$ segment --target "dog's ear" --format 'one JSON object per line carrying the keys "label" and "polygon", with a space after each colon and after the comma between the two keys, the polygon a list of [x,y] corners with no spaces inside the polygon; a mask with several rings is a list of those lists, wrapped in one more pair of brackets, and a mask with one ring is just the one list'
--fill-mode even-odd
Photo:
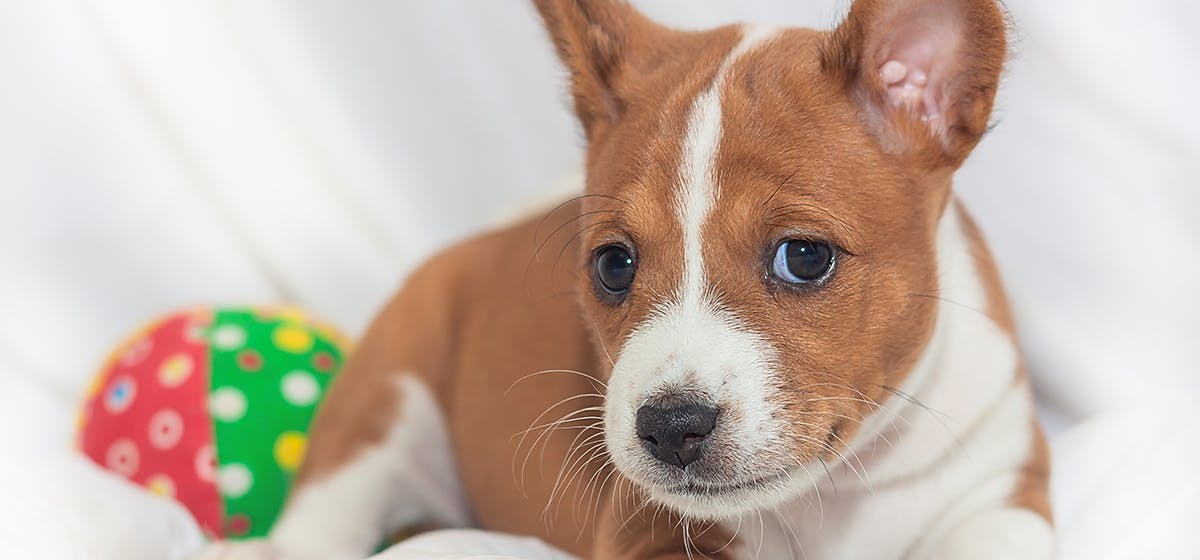
{"label": "dog's ear", "polygon": [[996,0],[856,0],[844,22],[825,39],[821,52],[822,67],[849,95],[884,151],[909,158],[928,167],[959,166],[987,130],[1001,71],[1006,57],[1005,18]]}
{"label": "dog's ear", "polygon": [[651,51],[667,31],[644,16],[623,0],[533,0],[552,39],[559,57],[570,73],[575,109],[590,142],[605,129],[618,121],[625,111],[629,81],[636,74],[635,69],[652,56]]}

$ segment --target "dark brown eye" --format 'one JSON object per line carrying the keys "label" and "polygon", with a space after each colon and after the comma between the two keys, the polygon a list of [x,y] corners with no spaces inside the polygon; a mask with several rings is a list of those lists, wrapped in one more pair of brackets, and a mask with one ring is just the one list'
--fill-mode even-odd
{"label": "dark brown eye", "polygon": [[772,274],[781,280],[791,284],[805,284],[823,279],[831,272],[834,266],[834,251],[829,245],[823,242],[803,239],[786,240],[777,247],[772,264]]}
{"label": "dark brown eye", "polygon": [[603,289],[607,292],[614,295],[621,295],[627,292],[634,278],[636,267],[635,260],[626,248],[620,245],[607,245],[597,250],[594,257],[595,277]]}

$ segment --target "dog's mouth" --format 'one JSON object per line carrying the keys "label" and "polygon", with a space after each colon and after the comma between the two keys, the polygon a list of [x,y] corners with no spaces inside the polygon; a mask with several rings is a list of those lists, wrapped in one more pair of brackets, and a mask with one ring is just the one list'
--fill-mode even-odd
{"label": "dog's mouth", "polygon": [[690,477],[684,482],[676,482],[671,484],[645,485],[651,499],[677,512],[693,518],[714,520],[729,519],[761,509],[773,507],[795,495],[796,484],[793,480],[796,472],[779,470],[772,474],[744,479],[733,482],[711,482]]}
{"label": "dog's mouth", "polygon": [[790,477],[791,472],[783,472],[731,483],[710,483],[698,481],[691,481],[680,484],[662,488],[662,492],[681,497],[695,498],[712,497],[726,497],[750,492],[773,489],[783,486]]}

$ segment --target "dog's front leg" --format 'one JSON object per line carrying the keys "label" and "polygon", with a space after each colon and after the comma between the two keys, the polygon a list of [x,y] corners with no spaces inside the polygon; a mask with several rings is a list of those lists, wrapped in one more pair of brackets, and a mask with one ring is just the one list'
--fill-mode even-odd
{"label": "dog's front leg", "polygon": [[369,394],[350,395],[363,389],[330,392],[329,410],[323,410],[314,429],[313,448],[284,511],[265,541],[245,543],[216,543],[200,559],[355,560],[368,556],[392,530],[417,524],[463,526],[468,523],[440,413],[431,394],[422,381],[411,375],[398,373],[383,377],[377,386],[368,382]]}
{"label": "dog's front leg", "polygon": [[416,524],[463,526],[468,523],[441,413],[429,389],[418,377],[400,372],[387,376],[385,384],[372,390],[397,397],[389,401],[381,395],[330,403],[345,406],[348,421],[363,424],[357,428],[323,426],[325,434],[314,434],[315,447],[301,474],[302,480],[268,539],[291,556],[319,559],[363,558],[393,530]]}
{"label": "dog's front leg", "polygon": [[312,424],[310,446],[285,508],[265,541],[245,543],[218,543],[202,552],[202,559],[345,560],[365,558],[393,531],[411,525],[467,526],[470,521],[457,474],[441,407],[433,391],[444,372],[449,345],[448,285],[431,264],[412,275],[406,287],[386,307],[332,385]]}

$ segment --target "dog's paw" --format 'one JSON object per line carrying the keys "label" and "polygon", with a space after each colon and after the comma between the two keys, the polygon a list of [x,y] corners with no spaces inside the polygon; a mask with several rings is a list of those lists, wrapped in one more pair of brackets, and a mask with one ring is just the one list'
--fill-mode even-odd
{"label": "dog's paw", "polygon": [[211,543],[201,550],[197,555],[193,556],[190,560],[296,560],[286,555],[268,541],[263,540],[237,542],[219,541]]}

